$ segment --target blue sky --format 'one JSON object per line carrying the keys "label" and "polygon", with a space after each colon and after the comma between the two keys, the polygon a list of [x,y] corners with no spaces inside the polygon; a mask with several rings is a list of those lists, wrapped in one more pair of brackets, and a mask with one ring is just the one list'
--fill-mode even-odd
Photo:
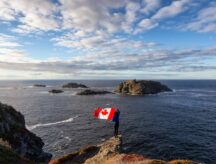
{"label": "blue sky", "polygon": [[216,74],[216,4],[215,0],[117,0],[31,0],[0,0],[0,79],[129,79],[133,78],[142,79],[216,79]]}

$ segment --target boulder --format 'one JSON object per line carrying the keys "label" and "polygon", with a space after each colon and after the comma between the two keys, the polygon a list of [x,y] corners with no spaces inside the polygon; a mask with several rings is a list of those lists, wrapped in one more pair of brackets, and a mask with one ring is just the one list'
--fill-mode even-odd
{"label": "boulder", "polygon": [[46,85],[42,84],[35,84],[32,86],[37,87],[46,87]]}
{"label": "boulder", "polygon": [[56,89],[53,89],[48,92],[50,93],[56,94],[59,93],[63,93],[64,91]]}
{"label": "boulder", "polygon": [[64,88],[88,88],[88,87],[82,84],[74,83],[69,83],[62,86]]}
{"label": "boulder", "polygon": [[77,93],[77,95],[98,95],[107,94],[111,94],[112,92],[101,90],[90,90],[88,89]]}
{"label": "boulder", "polygon": [[36,162],[41,163],[41,162],[45,163],[49,162],[52,156],[51,154],[44,152],[42,148],[43,148],[44,144],[41,138],[38,137],[27,129],[26,130],[24,116],[19,112],[18,112],[11,106],[9,106],[5,104],[0,103],[0,138],[8,143],[13,151],[22,157],[29,159]]}
{"label": "boulder", "polygon": [[131,95],[138,95],[155,94],[161,92],[169,91],[173,91],[165,85],[161,84],[161,83],[156,81],[140,80],[129,80],[121,83],[115,90],[116,93]]}

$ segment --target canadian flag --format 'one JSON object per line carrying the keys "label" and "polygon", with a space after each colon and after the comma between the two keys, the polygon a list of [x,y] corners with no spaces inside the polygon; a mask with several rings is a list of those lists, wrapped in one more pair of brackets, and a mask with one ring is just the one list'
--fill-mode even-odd
{"label": "canadian flag", "polygon": [[104,119],[112,121],[115,113],[117,110],[116,108],[100,108],[100,107],[96,109],[94,113],[94,117],[101,119]]}

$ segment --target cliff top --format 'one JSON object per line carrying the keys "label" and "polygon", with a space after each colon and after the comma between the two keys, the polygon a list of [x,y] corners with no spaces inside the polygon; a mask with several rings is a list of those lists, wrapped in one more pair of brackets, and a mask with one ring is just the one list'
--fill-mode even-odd
{"label": "cliff top", "polygon": [[122,146],[122,136],[120,135],[117,137],[112,137],[104,142],[98,145],[94,146],[88,146],[79,150],[79,151],[66,155],[57,159],[51,161],[49,164],[67,164],[71,163],[76,164],[82,163],[87,164],[102,164],[100,163],[107,164],[125,164],[123,163],[132,164],[197,164],[199,163],[187,160],[180,160],[166,161],[154,159],[150,159],[136,154],[126,154],[121,152]]}

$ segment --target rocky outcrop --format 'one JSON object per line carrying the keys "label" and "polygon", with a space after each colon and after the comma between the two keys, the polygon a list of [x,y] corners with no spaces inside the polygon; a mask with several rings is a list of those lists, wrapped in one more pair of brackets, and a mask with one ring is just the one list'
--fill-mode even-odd
{"label": "rocky outcrop", "polygon": [[64,156],[57,159],[51,160],[49,164],[67,164],[71,163],[76,164],[83,164],[81,163],[88,164],[101,164],[107,159],[112,156],[112,155],[120,152],[121,144],[121,136],[120,136],[116,138],[114,137],[110,138],[110,139],[103,143],[95,146],[88,146],[83,148],[78,151]]}
{"label": "rocky outcrop", "polygon": [[0,163],[3,164],[34,164],[34,162],[25,158],[24,158],[20,156],[10,148],[9,148],[5,146],[2,146],[0,143]]}
{"label": "rocky outcrop", "polygon": [[108,94],[112,94],[112,92],[101,90],[90,90],[88,89],[77,93],[77,95],[97,95]]}
{"label": "rocky outcrop", "polygon": [[3,141],[7,141],[13,151],[22,157],[24,157],[33,161],[38,162],[42,162],[46,163],[51,159],[52,155],[43,151],[42,149],[44,145],[43,141],[33,133],[26,129],[25,124],[24,116],[19,112],[18,112],[12,107],[5,104],[0,103],[0,137]]}
{"label": "rocky outcrop", "polygon": [[56,89],[53,89],[48,92],[54,94],[60,93],[63,93],[64,91]]}
{"label": "rocky outcrop", "polygon": [[46,85],[42,84],[35,84],[34,87],[46,87]]}
{"label": "rocky outcrop", "polygon": [[140,81],[134,80],[129,80],[121,83],[115,90],[116,93],[132,95],[138,95],[155,94],[160,92],[171,91],[173,91],[167,87],[159,82],[155,81],[139,80]]}
{"label": "rocky outcrop", "polygon": [[78,151],[74,153],[69,154],[54,160],[50,161],[51,162],[49,164],[98,164],[197,164],[199,163],[187,160],[175,160],[167,162],[162,160],[152,159],[147,158],[140,155],[134,154],[128,154],[122,153],[122,138],[120,135],[117,137],[112,137],[106,141],[99,145],[95,146],[89,146]]}
{"label": "rocky outcrop", "polygon": [[88,88],[88,87],[82,84],[74,83],[69,83],[62,86],[64,88]]}

